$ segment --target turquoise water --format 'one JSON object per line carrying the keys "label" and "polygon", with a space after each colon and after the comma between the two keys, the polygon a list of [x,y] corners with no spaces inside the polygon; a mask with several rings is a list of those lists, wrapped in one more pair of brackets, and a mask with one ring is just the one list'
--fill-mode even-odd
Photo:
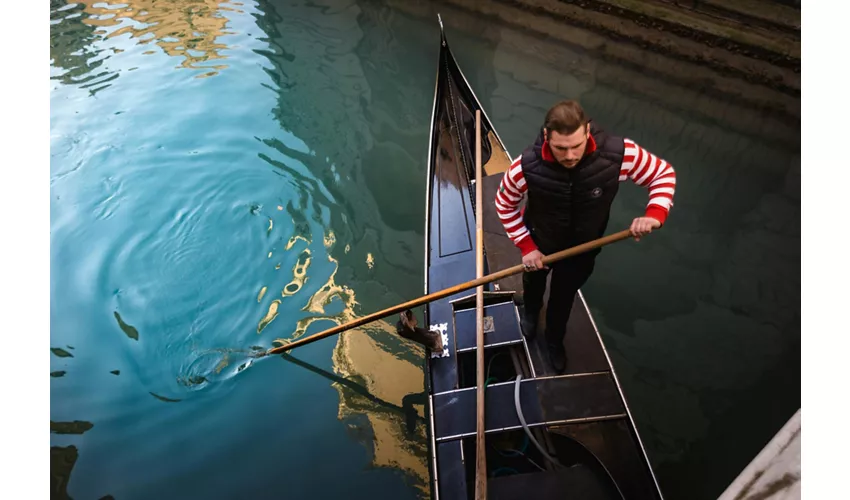
{"label": "turquoise water", "polygon": [[[250,348],[313,333],[358,314],[370,313],[421,294],[425,167],[438,38],[433,6],[411,8],[374,1],[274,2],[51,2],[51,291],[51,416],[52,477],[65,478],[72,498],[334,498],[421,498],[427,495],[423,424],[409,412],[410,402],[421,413],[421,352],[390,334],[384,322],[344,337],[348,344],[328,339],[294,351],[312,370],[276,357],[246,364]],[[507,29],[472,35],[449,24],[448,35],[457,58],[510,151],[516,155],[533,138],[537,123],[551,103],[567,94],[578,97],[599,121],[667,158],[678,169],[680,186],[669,226],[649,240],[606,250],[585,292],[611,352],[663,488],[669,498],[714,498],[799,405],[799,144],[778,144],[756,130],[746,134],[681,110],[672,112],[611,83],[570,76],[557,93],[511,69],[538,64],[518,55],[516,37]],[[623,189],[615,207],[611,228],[627,225],[646,200],[641,189]]]}
{"label": "turquoise water", "polygon": [[[314,99],[340,100],[341,81],[334,76],[291,80],[306,90],[290,102],[282,76],[290,62],[281,41],[263,30],[275,30],[273,6],[250,3],[239,5],[175,2],[169,7],[127,4],[62,7],[54,2],[51,14],[51,347],[62,348],[73,357],[51,356],[51,370],[66,372],[51,379],[51,422],[92,422],[92,428],[82,434],[51,434],[52,447],[75,446],[78,452],[67,490],[73,498],[178,498],[338,497],[371,498],[379,494],[416,499],[423,479],[393,467],[371,468],[371,440],[350,435],[362,425],[338,420],[340,396],[329,380],[279,359],[263,359],[238,372],[251,346],[270,347],[276,337],[290,338],[299,319],[341,317],[348,295],[341,291],[311,302],[327,284],[336,282],[357,292],[358,312],[384,306],[422,288],[412,280],[393,283],[388,274],[417,277],[421,263],[399,259],[398,244],[418,247],[419,216],[404,220],[404,211],[415,213],[421,206],[403,208],[395,215],[402,229],[389,228],[360,178],[365,162],[354,157],[367,148],[341,107],[335,116],[312,112]],[[298,349],[297,358],[332,373],[333,340]],[[423,179],[418,161],[402,156],[396,164],[380,164],[418,186]],[[305,14],[300,36],[306,50],[320,39]],[[421,99],[414,116],[422,134],[429,103]],[[274,300],[281,302],[274,320],[257,333]],[[293,268],[309,259],[302,287]],[[335,323],[319,320],[309,325],[308,335]],[[299,54],[292,71],[297,73],[310,56]],[[394,355],[404,357],[411,349],[396,345]],[[187,46],[175,52],[176,39]]]}

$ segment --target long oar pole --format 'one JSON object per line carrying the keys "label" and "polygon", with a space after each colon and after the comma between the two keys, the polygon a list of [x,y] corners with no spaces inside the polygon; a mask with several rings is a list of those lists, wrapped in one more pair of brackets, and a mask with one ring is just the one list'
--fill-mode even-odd
{"label": "long oar pole", "polygon": [[[456,294],[469,289],[505,278],[524,271],[523,264],[518,265],[436,292],[421,297],[357,319],[302,339],[272,348],[254,356],[259,357],[281,353],[377,320],[382,319],[397,313]],[[628,238],[632,235],[628,229],[619,232],[545,256],[541,261],[546,265]]]}
{"label": "long oar pole", "polygon": [[[485,438],[485,383],[483,313],[483,284],[476,287],[476,312],[477,332],[476,336],[477,378],[477,432],[475,498],[479,500],[487,500],[487,468]],[[476,110],[475,158],[476,178],[476,204],[475,208],[476,220],[476,279],[481,279],[483,275],[483,228],[482,223],[483,203],[482,199],[480,110]]]}

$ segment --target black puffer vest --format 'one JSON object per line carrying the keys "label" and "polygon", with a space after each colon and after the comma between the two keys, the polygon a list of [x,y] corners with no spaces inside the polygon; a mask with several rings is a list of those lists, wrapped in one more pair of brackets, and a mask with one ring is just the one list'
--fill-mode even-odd
{"label": "black puffer vest", "polygon": [[[547,255],[603,236],[608,223],[611,205],[619,187],[618,179],[624,153],[624,144],[622,138],[609,135],[591,122],[591,134],[596,144],[596,150],[588,154],[574,167],[569,169],[556,162],[544,160],[542,154],[544,139],[542,129],[533,145],[527,148],[522,155],[523,176],[527,185],[527,203],[524,215],[524,221],[540,251]],[[598,255],[600,248],[587,253],[588,258]]]}

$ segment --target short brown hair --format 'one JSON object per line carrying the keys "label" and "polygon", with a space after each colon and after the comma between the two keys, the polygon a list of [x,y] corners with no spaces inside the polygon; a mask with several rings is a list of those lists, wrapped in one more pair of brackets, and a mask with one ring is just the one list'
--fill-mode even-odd
{"label": "short brown hair", "polygon": [[587,124],[587,119],[583,109],[577,101],[571,100],[564,100],[556,104],[550,108],[546,115],[544,123],[544,127],[550,131],[554,130],[562,134],[572,134],[582,126]]}

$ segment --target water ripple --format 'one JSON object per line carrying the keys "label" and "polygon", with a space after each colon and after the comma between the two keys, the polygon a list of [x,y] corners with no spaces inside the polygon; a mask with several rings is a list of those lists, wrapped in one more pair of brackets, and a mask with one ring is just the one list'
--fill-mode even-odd
{"label": "water ripple", "polygon": [[[326,382],[282,364],[277,356],[255,363],[251,353],[354,317],[358,299],[384,297],[387,289],[371,273],[393,271],[385,262],[398,242],[418,237],[411,231],[387,233],[363,179],[363,152],[375,144],[364,109],[370,106],[370,88],[353,53],[358,37],[356,4],[345,3],[342,28],[310,15],[327,9],[305,4],[276,17],[267,3],[240,5],[214,1],[136,2],[88,1],[72,5],[51,1],[51,303],[51,419],[60,422],[88,421],[94,423],[83,444],[69,435],[51,435],[52,446],[79,446],[70,493],[74,498],[147,496],[149,490],[127,489],[142,469],[144,482],[175,496],[181,489],[174,478],[213,467],[210,456],[236,456],[254,432],[277,433],[281,421],[296,421],[297,435],[282,434],[256,463],[290,461],[292,446],[301,447],[300,436],[331,435],[337,427],[338,395]],[[294,25],[272,40],[265,39],[266,16]],[[360,456],[361,448],[325,438],[309,443]],[[228,469],[226,474],[213,474],[235,484],[257,472]],[[331,362],[330,343],[314,348],[319,366]],[[355,298],[354,285],[370,280],[371,290]],[[409,166],[399,161],[396,170],[406,172]],[[210,496],[196,489],[187,496]]]}

